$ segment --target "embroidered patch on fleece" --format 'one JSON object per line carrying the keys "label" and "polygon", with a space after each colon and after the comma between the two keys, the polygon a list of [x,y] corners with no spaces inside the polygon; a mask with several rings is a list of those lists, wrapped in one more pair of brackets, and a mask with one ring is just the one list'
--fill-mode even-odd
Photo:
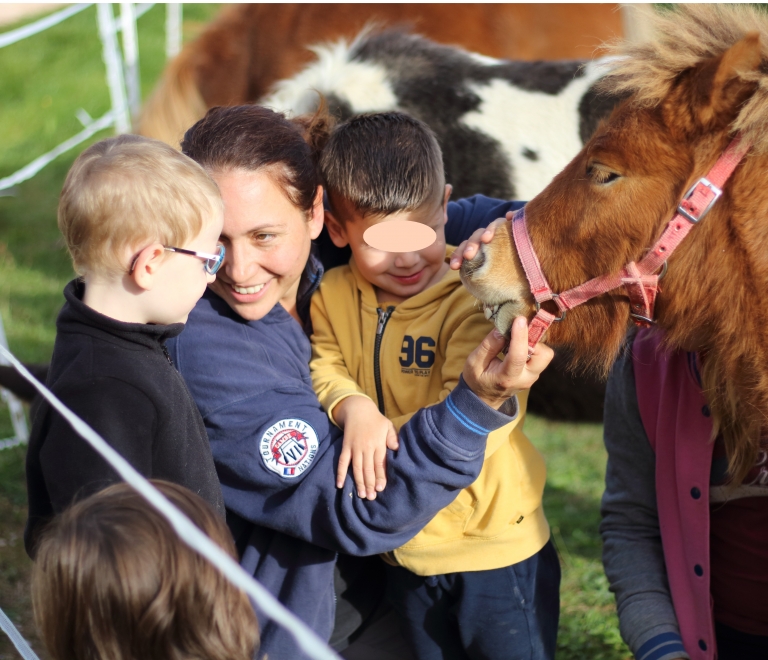
{"label": "embroidered patch on fleece", "polygon": [[283,419],[270,426],[263,435],[260,442],[260,452],[266,467],[285,478],[293,478],[297,477],[309,468],[317,453],[319,443],[316,433],[312,426],[300,419]]}

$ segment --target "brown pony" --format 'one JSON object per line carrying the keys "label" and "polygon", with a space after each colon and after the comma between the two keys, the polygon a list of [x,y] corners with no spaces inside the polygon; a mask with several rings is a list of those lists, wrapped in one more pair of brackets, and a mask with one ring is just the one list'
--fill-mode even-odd
{"label": "brown pony", "polygon": [[615,4],[366,4],[265,4],[240,4],[229,7],[172,61],[146,105],[138,129],[141,134],[160,139],[177,146],[184,131],[214,106],[256,102],[264,96],[275,82],[292,76],[315,58],[309,45],[346,38],[351,40],[368,24],[403,25],[439,43],[457,45],[488,56],[507,59],[590,59],[602,41],[622,35],[622,16]]}
{"label": "brown pony", "polygon": [[[703,385],[713,414],[715,433],[723,433],[733,481],[738,484],[756,459],[768,409],[768,307],[761,300],[768,287],[768,17],[753,7],[729,5],[680,5],[678,10],[657,16],[653,41],[617,50],[623,57],[602,84],[607,92],[632,95],[617,107],[574,159],[525,209],[531,240],[553,292],[564,291],[594,277],[615,272],[630,261],[638,261],[654,243],[672,216],[684,192],[711,168],[737,131],[753,145],[725,186],[723,196],[671,256],[656,306],[656,320],[667,347],[700,352],[703,357]],[[596,367],[605,373],[618,352],[627,329],[630,311],[625,291],[618,288],[568,312],[567,319],[550,327],[547,341],[572,348],[576,363]],[[462,266],[465,285],[487,305],[502,305],[496,318],[499,329],[507,333],[511,319],[518,314],[533,315],[533,298],[506,225],[476,257]]]}

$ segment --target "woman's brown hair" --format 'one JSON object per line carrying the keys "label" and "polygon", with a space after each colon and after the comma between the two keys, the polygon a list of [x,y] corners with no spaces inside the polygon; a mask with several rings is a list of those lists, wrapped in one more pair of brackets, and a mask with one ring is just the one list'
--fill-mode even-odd
{"label": "woman's brown hair", "polygon": [[313,116],[302,116],[290,120],[282,114],[258,105],[245,105],[229,107],[214,107],[186,132],[181,144],[182,152],[197,162],[210,172],[225,172],[234,168],[249,171],[266,170],[274,176],[294,205],[306,213],[310,212],[321,180],[318,170],[318,162],[323,147],[328,138],[333,121],[322,99],[319,108]]}
{"label": "woman's brown hair", "polygon": [[[35,619],[50,656],[57,660],[252,660],[258,641],[258,629],[255,614],[245,594],[230,584],[211,564],[183,543],[167,521],[134,490],[122,483],[110,487],[74,505],[51,523],[40,541],[32,577],[32,596]],[[155,486],[217,544],[235,558],[234,546],[226,525],[203,499],[179,485],[154,480]]]}

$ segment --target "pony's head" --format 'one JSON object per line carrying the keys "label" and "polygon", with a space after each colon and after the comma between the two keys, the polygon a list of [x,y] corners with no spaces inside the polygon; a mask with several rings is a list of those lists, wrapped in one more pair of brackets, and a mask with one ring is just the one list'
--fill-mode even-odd
{"label": "pony's head", "polygon": [[[554,292],[564,291],[595,277],[615,272],[631,261],[638,261],[659,237],[690,184],[706,174],[738,131],[753,147],[727,184],[722,198],[672,255],[656,306],[657,323],[670,347],[701,351],[704,356],[704,387],[714,412],[716,430],[724,434],[734,477],[742,477],[756,454],[768,404],[768,309],[760,296],[768,284],[768,175],[765,170],[768,148],[768,19],[759,11],[745,6],[687,6],[656,16],[653,42],[619,50],[620,57],[602,82],[603,91],[628,95],[564,170],[525,207],[529,233],[543,271]],[[570,347],[577,363],[607,371],[620,347],[630,318],[629,299],[624,289],[614,289],[570,311],[565,320],[550,327],[548,341]],[[494,307],[497,327],[506,333],[515,314],[533,315],[533,298],[507,226],[462,269],[464,283],[483,303]]]}

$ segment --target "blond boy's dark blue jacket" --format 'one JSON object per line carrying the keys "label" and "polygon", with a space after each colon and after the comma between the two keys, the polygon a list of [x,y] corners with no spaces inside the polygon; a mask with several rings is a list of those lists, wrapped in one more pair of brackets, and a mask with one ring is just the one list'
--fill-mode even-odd
{"label": "blond boy's dark blue jacket", "polygon": [[[171,364],[164,346],[165,341],[181,332],[184,324],[156,325],[123,322],[104,316],[83,303],[84,285],[75,279],[63,290],[66,302],[57,319],[57,334],[47,385],[59,399],[85,421],[145,477],[168,480],[188,488],[202,497],[223,516],[224,504],[203,422],[185,383]],[[30,555],[34,554],[38,534],[50,518],[74,502],[120,480],[119,476],[45,400],[39,400],[35,406],[26,463],[29,515],[25,532],[25,545]]]}
{"label": "blond boy's dark blue jacket", "polygon": [[[341,490],[335,487],[335,471],[344,436],[329,420],[313,392],[308,365],[311,354],[309,340],[297,322],[278,304],[260,321],[246,321],[210,290],[193,310],[184,332],[169,343],[170,354],[186,381],[202,415],[208,433],[230,521],[244,568],[324,639],[330,638],[334,622],[334,567],[338,553],[365,556],[392,550],[412,538],[433,516],[476,478],[482,466],[487,434],[509,422],[511,418],[482,403],[462,381],[445,402],[419,411],[401,431],[399,452],[388,452],[388,487],[373,501],[358,499],[350,474]],[[475,197],[463,206],[451,205],[463,236],[503,215],[510,205],[479,204]],[[304,658],[289,633],[262,618],[262,651],[274,660]],[[299,293],[299,310],[317,286],[324,269],[314,256],[308,263]]]}

